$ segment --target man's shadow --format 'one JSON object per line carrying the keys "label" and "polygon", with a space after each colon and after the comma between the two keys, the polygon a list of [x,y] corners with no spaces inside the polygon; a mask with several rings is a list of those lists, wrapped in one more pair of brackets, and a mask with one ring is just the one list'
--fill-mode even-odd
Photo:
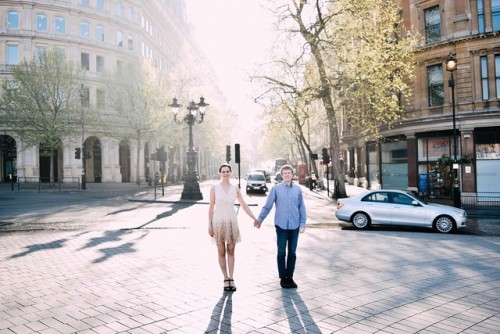
{"label": "man's shadow", "polygon": [[282,290],[282,301],[288,320],[291,333],[322,333],[321,329],[317,326],[313,318],[312,318],[306,305],[302,298],[300,296],[297,290],[293,289],[288,289],[286,290]]}
{"label": "man's shadow", "polygon": [[214,308],[211,315],[210,322],[207,327],[204,333],[223,333],[228,334],[232,333],[231,328],[232,306],[232,292],[224,292],[222,296],[217,303]]}

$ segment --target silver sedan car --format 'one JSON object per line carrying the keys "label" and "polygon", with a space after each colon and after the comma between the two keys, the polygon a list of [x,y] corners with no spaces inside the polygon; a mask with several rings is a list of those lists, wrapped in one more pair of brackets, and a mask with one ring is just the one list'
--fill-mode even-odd
{"label": "silver sedan car", "polygon": [[448,233],[457,229],[465,228],[467,217],[465,210],[449,206],[436,204],[427,204],[411,194],[400,190],[373,190],[352,198],[338,199],[335,215],[339,220],[351,222],[358,229],[363,229],[371,225],[390,225],[424,227],[430,227],[441,233]]}

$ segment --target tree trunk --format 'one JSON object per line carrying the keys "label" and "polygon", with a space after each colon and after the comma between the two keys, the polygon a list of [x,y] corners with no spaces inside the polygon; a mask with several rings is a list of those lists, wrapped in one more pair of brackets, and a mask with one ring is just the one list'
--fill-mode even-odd
{"label": "tree trunk", "polygon": [[137,135],[137,152],[136,157],[137,155],[136,162],[136,182],[139,186],[140,184],[140,159],[141,141],[141,136],[139,132]]}

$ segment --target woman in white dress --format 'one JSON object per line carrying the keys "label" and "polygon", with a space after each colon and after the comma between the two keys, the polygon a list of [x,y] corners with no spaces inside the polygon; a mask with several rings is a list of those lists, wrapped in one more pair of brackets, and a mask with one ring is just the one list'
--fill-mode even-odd
{"label": "woman in white dress", "polygon": [[209,220],[208,233],[217,245],[218,251],[218,259],[220,267],[224,277],[224,291],[236,291],[233,276],[234,271],[235,255],[234,257],[236,243],[241,241],[241,239],[238,227],[237,214],[235,208],[235,201],[237,198],[240,205],[250,218],[256,221],[255,217],[244,200],[238,187],[230,183],[231,175],[231,165],[224,164],[219,167],[219,172],[221,179],[220,183],[212,186],[210,193]]}

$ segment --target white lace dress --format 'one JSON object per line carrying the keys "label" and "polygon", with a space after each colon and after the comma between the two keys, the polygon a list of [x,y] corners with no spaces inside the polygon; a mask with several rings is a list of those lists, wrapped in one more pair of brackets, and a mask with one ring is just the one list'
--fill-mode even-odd
{"label": "white lace dress", "polygon": [[237,214],[234,206],[238,190],[236,186],[232,185],[230,186],[228,191],[226,192],[220,183],[215,186],[215,204],[213,216],[213,228],[214,234],[213,238],[214,242],[219,243],[223,242],[228,243],[236,243],[241,241],[237,218]]}

